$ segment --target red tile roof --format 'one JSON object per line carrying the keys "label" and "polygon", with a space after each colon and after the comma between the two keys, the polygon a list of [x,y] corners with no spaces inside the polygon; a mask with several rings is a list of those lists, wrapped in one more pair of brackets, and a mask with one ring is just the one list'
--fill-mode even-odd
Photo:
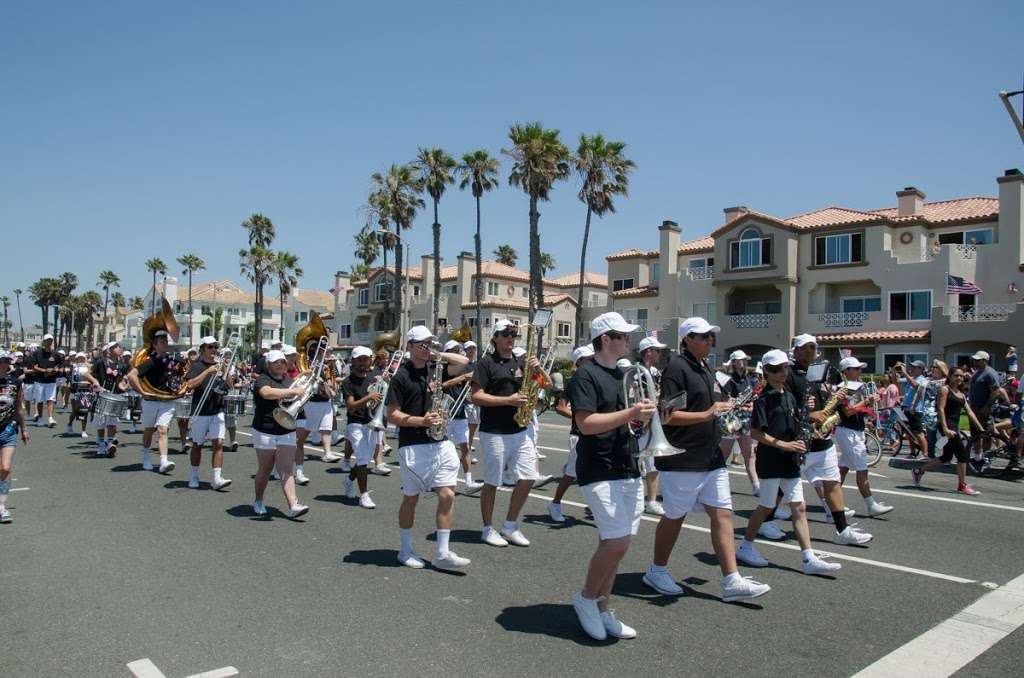
{"label": "red tile roof", "polygon": [[652,258],[660,256],[658,250],[642,250],[634,248],[620,251],[606,256],[605,259],[608,261],[620,260],[634,258]]}
{"label": "red tile roof", "polygon": [[[529,308],[528,302],[515,300],[509,301],[485,301],[481,303],[482,307],[527,311]],[[576,301],[571,295],[565,294],[544,295],[543,307],[552,307],[561,303],[567,301],[575,305]],[[476,307],[475,303],[461,304],[461,309],[472,309]]]}
{"label": "red tile roof", "polygon": [[618,291],[613,291],[610,295],[614,298],[626,298],[649,297],[655,297],[658,293],[658,288],[647,286],[636,287]]}
{"label": "red tile roof", "polygon": [[[942,223],[966,220],[972,220],[986,217],[997,218],[999,210],[999,203],[998,198],[976,196],[929,203],[924,203],[921,216],[924,220],[935,223]],[[884,208],[872,212],[894,220],[910,220],[918,217],[897,217],[897,208]]]}
{"label": "red tile roof", "polygon": [[911,341],[929,342],[930,336],[929,330],[884,330],[882,331],[867,331],[837,334],[828,334],[816,335],[820,343],[843,343],[868,342]]}
{"label": "red tile roof", "polygon": [[714,239],[708,235],[704,237],[683,242],[678,248],[677,254],[690,254],[706,252],[712,252],[714,248]]}

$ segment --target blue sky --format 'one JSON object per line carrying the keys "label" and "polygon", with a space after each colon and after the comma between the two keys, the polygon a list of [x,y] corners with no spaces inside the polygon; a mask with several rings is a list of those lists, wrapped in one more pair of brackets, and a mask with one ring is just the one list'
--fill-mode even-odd
{"label": "blue sky", "polygon": [[[255,210],[271,216],[279,231],[277,246],[298,254],[306,274],[301,286],[328,289],[334,272],[353,263],[351,237],[361,223],[371,173],[414,157],[418,146],[440,146],[457,155],[478,147],[499,153],[511,123],[540,120],[574,148],[581,131],[624,141],[638,168],[616,214],[595,223],[588,268],[604,271],[603,254],[627,247],[654,247],[662,219],[675,219],[689,239],[720,225],[723,207],[740,204],[785,217],[833,203],[871,209],[895,204],[895,191],[914,184],[934,199],[996,194],[995,177],[1008,167],[1021,166],[1023,148],[996,93],[1021,86],[1022,2],[733,3],[717,8],[674,2],[359,3],[323,2],[24,2],[0,4],[0,222],[10,254],[0,269],[0,294],[69,269],[88,287],[106,267],[122,276],[125,294],[142,294],[149,279],[142,262],[151,256],[172,260],[191,250],[207,260],[207,277],[238,277],[237,251],[245,242],[240,222]],[[554,254],[560,274],[577,268],[584,213],[575,179],[557,186],[541,212],[542,248]],[[484,199],[484,251],[507,242],[527,257],[527,199],[504,183]],[[452,189],[441,202],[444,254],[472,249],[472,195]],[[416,257],[430,249],[430,216],[420,215],[410,236]]]}

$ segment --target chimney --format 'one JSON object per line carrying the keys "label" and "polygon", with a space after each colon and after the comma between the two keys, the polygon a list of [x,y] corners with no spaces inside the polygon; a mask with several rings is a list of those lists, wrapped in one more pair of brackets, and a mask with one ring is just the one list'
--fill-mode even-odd
{"label": "chimney", "polygon": [[[665,220],[659,228],[659,260],[660,276],[668,281],[668,276],[673,276],[677,273],[678,252],[681,230],[675,221]],[[660,286],[661,280],[651,282]]]}
{"label": "chimney", "polygon": [[1007,169],[1002,177],[998,177],[999,203],[998,230],[999,247],[1017,252],[1016,261],[1019,267],[1024,264],[1024,176],[1019,169]]}
{"label": "chimney", "polygon": [[911,186],[897,192],[898,206],[898,216],[902,217],[911,216],[920,216],[923,212],[923,202],[926,197],[924,193],[915,187]]}
{"label": "chimney", "polygon": [[460,297],[459,301],[460,305],[470,303],[472,295],[473,276],[475,272],[475,255],[467,251],[461,251],[457,258],[458,273],[457,286]]}
{"label": "chimney", "polygon": [[725,223],[729,223],[740,216],[749,213],[749,208],[745,206],[726,207],[723,211],[725,215]]}

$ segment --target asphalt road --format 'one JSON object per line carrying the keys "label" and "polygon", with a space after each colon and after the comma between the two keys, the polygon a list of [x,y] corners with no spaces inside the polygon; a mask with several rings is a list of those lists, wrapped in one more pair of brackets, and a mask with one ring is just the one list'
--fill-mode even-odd
{"label": "asphalt road", "polygon": [[[117,459],[94,458],[92,441],[62,437],[56,429],[31,428],[32,444],[17,451],[14,471],[13,524],[0,526],[0,626],[3,642],[0,676],[130,676],[126,663],[147,657],[166,677],[183,677],[232,665],[244,676],[388,676],[430,673],[448,676],[661,675],[852,675],[1023,572],[1024,492],[1020,479],[974,481],[983,494],[975,498],[954,495],[955,476],[936,472],[925,477],[926,489],[913,489],[908,469],[881,464],[871,479],[877,497],[898,507],[885,519],[855,518],[876,539],[868,548],[834,547],[815,501],[811,501],[811,524],[817,547],[849,558],[835,579],[802,576],[794,541],[759,547],[773,567],[741,570],[773,586],[770,594],[749,604],[722,604],[718,573],[703,515],[689,518],[670,567],[688,591],[678,600],[657,596],[640,582],[653,545],[654,520],[645,520],[616,581],[613,606],[641,635],[636,641],[592,642],[579,628],[570,604],[596,540],[575,487],[567,495],[565,526],[549,523],[544,504],[554,485],[536,491],[526,505],[524,531],[533,543],[529,548],[496,549],[480,543],[478,500],[459,496],[452,547],[474,563],[462,574],[397,566],[399,475],[370,478],[376,510],[365,510],[342,496],[340,469],[311,458],[305,467],[313,482],[298,493],[312,511],[294,522],[275,509],[265,520],[251,516],[253,454],[244,435],[240,451],[226,454],[225,475],[235,482],[225,493],[210,490],[207,459],[200,491],[187,489],[187,457],[174,453],[178,468],[171,478],[140,470],[139,435],[126,434]],[[1019,676],[1024,634],[1018,629],[960,671],[963,676]],[[567,430],[554,415],[545,415],[541,439],[544,472],[557,474],[565,458]],[[417,551],[428,560],[433,554],[433,497],[422,497],[415,528]],[[755,503],[741,469],[734,469],[733,484],[738,534]],[[271,484],[267,505],[284,506],[279,488]],[[847,490],[848,506],[865,509],[855,490]],[[496,516],[502,516],[509,494],[499,492]]]}

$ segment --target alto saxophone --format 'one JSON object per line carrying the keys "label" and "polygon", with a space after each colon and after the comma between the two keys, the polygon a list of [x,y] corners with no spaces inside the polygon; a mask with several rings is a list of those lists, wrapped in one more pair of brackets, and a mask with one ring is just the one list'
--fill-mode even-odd
{"label": "alto saxophone", "polygon": [[820,439],[826,438],[832,432],[841,417],[837,411],[840,404],[847,397],[848,393],[845,388],[839,388],[824,405],[822,412],[825,416],[824,420],[813,428],[813,437]]}
{"label": "alto saxophone", "polygon": [[533,346],[534,330],[534,325],[530,324],[527,329],[526,342],[526,361],[524,365],[521,386],[519,392],[527,397],[527,402],[519,406],[514,416],[516,423],[522,427],[526,427],[530,422],[536,410],[540,387],[533,369],[529,364],[530,352]]}
{"label": "alto saxophone", "polygon": [[439,352],[434,356],[435,362],[432,376],[433,390],[430,411],[438,415],[440,419],[439,423],[428,428],[428,436],[435,441],[440,441],[446,439],[449,413],[453,400],[451,396],[444,392],[442,387],[443,365]]}

